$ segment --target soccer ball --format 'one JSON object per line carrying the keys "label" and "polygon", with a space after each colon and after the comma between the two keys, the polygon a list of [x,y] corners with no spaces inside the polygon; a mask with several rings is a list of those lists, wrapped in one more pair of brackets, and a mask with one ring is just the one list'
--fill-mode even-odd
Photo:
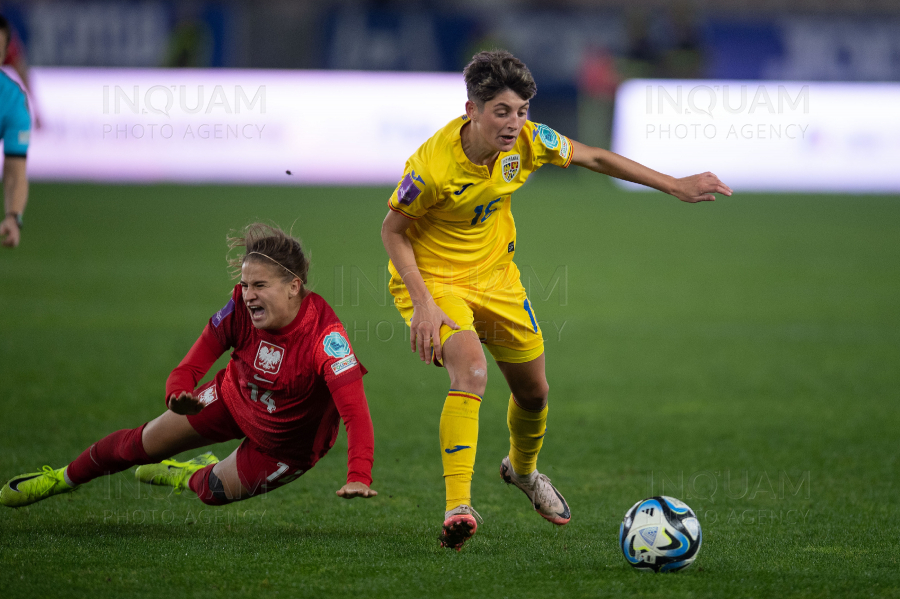
{"label": "soccer ball", "polygon": [[656,572],[672,572],[686,568],[695,560],[702,541],[701,527],[695,513],[684,503],[677,499],[665,496],[656,496],[638,502],[628,510],[620,527],[619,536],[619,545],[627,562],[637,570],[650,570]]}

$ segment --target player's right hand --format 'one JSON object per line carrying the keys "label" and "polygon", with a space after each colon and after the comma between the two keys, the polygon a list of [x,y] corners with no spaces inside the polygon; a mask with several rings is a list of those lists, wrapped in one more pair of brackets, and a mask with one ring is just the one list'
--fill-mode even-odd
{"label": "player's right hand", "polygon": [[181,415],[193,415],[197,414],[204,408],[204,404],[190,393],[182,391],[179,395],[174,393],[169,397],[168,404],[168,408],[175,413]]}
{"label": "player's right hand", "polygon": [[2,238],[2,245],[6,247],[17,247],[20,240],[20,231],[14,217],[10,216],[3,219],[0,223],[0,238]]}
{"label": "player's right hand", "polygon": [[443,359],[440,335],[441,326],[445,325],[456,331],[460,328],[430,297],[426,302],[415,305],[413,314],[410,324],[410,336],[411,352],[418,352],[420,359],[427,363],[431,358],[431,348],[434,347],[435,358],[441,363]]}
{"label": "player's right hand", "polygon": [[730,187],[726,185],[714,174],[710,172],[704,173],[678,179],[676,189],[672,194],[682,201],[689,203],[695,203],[705,201],[715,201],[714,193],[719,193],[726,196],[731,196],[733,192]]}
{"label": "player's right hand", "polygon": [[346,499],[351,499],[357,497],[369,498],[377,496],[379,494],[367,485],[361,482],[351,482],[346,484],[336,492],[337,495]]}

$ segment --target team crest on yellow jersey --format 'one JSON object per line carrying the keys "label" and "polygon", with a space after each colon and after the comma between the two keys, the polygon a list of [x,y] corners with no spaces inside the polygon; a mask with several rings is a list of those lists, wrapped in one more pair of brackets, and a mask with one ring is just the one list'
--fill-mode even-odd
{"label": "team crest on yellow jersey", "polygon": [[520,166],[520,158],[519,154],[513,154],[503,158],[501,162],[502,176],[507,183],[511,182],[518,174]]}

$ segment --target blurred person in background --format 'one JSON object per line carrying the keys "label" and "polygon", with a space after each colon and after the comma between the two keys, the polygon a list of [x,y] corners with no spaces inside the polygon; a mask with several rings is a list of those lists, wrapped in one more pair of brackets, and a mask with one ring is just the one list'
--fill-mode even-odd
{"label": "blurred person in background", "polygon": [[672,36],[673,34],[672,46],[665,51],[663,59],[663,75],[668,78],[693,79],[702,77],[704,65],[703,47],[697,21],[697,15],[690,5],[686,3],[677,3],[672,9],[671,18]]}
{"label": "blurred person in background", "polygon": [[618,69],[623,79],[659,77],[661,73],[662,61],[662,53],[657,42],[651,32],[650,17],[642,11],[638,10],[629,13],[627,17],[627,47],[624,55],[619,61]]}
{"label": "blurred person in background", "polygon": [[25,50],[24,44],[16,29],[7,21],[7,49],[0,65],[11,67],[15,72],[27,93],[32,99],[32,103],[31,110],[35,128],[39,129],[41,125],[40,117],[34,104],[30,76],[30,71]]}
{"label": "blurred person in background", "polygon": [[[21,86],[4,72],[0,77],[0,136],[3,140],[4,151],[3,182],[5,215],[0,226],[0,242],[7,247],[17,247],[20,241],[23,214],[27,203],[28,191],[28,183],[26,171],[26,157],[30,139],[31,119],[27,97]],[[0,62],[5,63],[12,38],[11,26],[4,17],[0,15]]]}
{"label": "blurred person in background", "polygon": [[579,139],[585,144],[597,147],[611,147],[613,112],[616,92],[621,76],[617,70],[615,58],[606,47],[590,45],[584,50],[578,74],[578,129]]}
{"label": "blurred person in background", "polygon": [[166,57],[163,66],[170,68],[205,68],[211,65],[213,49],[213,35],[208,25],[203,20],[198,7],[192,6],[185,6],[180,8],[181,13],[169,39]]}

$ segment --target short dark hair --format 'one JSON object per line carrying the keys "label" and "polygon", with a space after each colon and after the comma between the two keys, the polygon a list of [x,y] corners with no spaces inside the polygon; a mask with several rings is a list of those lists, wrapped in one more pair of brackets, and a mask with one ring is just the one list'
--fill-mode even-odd
{"label": "short dark hair", "polygon": [[6,47],[8,47],[11,41],[12,33],[10,24],[8,20],[4,16],[0,15],[0,32],[6,32]]}
{"label": "short dark hair", "polygon": [[242,265],[249,260],[269,264],[283,275],[284,282],[288,283],[296,277],[306,286],[310,262],[301,245],[300,241],[289,234],[276,227],[261,223],[252,223],[239,232],[229,235],[227,239],[230,250],[241,247],[245,250],[242,255],[229,259],[229,264],[235,277],[239,277]]}
{"label": "short dark hair", "polygon": [[482,108],[484,104],[506,89],[511,89],[524,100],[530,100],[536,93],[537,87],[533,77],[527,66],[509,52],[497,49],[489,51],[483,51],[474,55],[471,61],[464,69],[464,76],[468,98]]}

